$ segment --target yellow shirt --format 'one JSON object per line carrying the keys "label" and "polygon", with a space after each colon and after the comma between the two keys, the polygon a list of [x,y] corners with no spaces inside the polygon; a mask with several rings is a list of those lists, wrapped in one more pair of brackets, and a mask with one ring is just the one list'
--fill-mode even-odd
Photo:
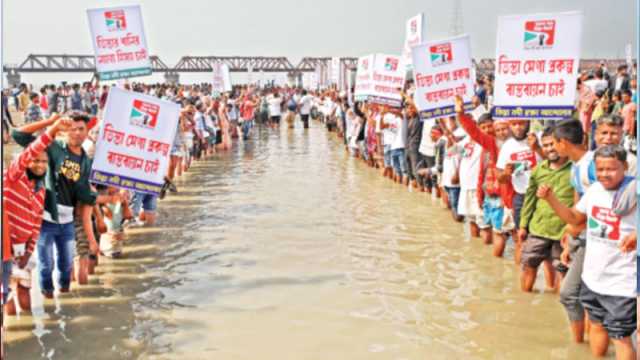
{"label": "yellow shirt", "polygon": [[30,102],[28,93],[24,93],[24,92],[18,96],[19,104],[19,111],[22,112],[26,110]]}

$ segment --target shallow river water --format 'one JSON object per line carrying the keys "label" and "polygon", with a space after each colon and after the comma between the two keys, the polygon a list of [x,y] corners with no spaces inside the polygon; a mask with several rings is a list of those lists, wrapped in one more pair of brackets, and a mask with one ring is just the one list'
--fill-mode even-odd
{"label": "shallow river water", "polygon": [[235,145],[232,150],[196,164],[177,184],[180,192],[161,200],[157,227],[128,230],[125,259],[102,262],[88,286],[74,287],[71,293],[45,303],[34,288],[34,314],[7,320],[7,359],[352,359],[590,359],[588,345],[571,345],[567,321],[557,295],[543,292],[544,280],[539,276],[534,294],[521,294],[510,246],[504,259],[495,259],[479,239],[465,240],[463,226],[452,222],[450,215],[430,198],[389,182],[361,162],[349,157],[338,140],[315,123],[309,131],[256,128],[251,141]]}

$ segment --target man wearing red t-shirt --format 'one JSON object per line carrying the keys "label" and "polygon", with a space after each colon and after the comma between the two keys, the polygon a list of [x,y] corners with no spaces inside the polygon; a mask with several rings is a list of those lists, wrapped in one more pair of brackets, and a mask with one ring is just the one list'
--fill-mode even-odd
{"label": "man wearing red t-shirt", "polygon": [[259,99],[255,98],[255,99],[250,95],[245,95],[242,100],[240,107],[240,118],[242,129],[243,136],[243,140],[248,140],[249,136],[249,132],[253,124],[253,120],[255,116],[255,110],[259,103]]}
{"label": "man wearing red t-shirt", "polygon": [[31,258],[36,242],[39,238],[44,208],[45,191],[44,180],[48,164],[48,155],[45,151],[58,132],[68,129],[73,122],[69,119],[59,119],[34,141],[12,162],[3,175],[3,216],[6,216],[6,223],[3,222],[3,304],[5,304],[5,312],[10,315],[15,315],[16,309],[13,301],[5,302],[9,292],[8,280],[14,266],[21,270],[26,276],[17,281],[17,295],[20,306],[23,311],[30,311],[29,279]]}

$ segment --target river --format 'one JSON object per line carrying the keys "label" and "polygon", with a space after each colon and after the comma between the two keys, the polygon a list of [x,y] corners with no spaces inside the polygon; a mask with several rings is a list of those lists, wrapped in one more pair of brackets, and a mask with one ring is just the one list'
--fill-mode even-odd
{"label": "river", "polygon": [[490,249],[478,239],[466,240],[462,225],[453,223],[449,213],[427,196],[393,184],[346,153],[339,140],[314,122],[310,130],[256,128],[251,141],[235,145],[232,150],[196,164],[177,184],[179,191],[160,202],[158,226],[128,230],[124,259],[103,260],[87,286],[75,286],[71,293],[44,303],[36,288],[33,292],[33,315],[8,320],[6,359],[367,359],[590,359],[588,345],[571,345],[567,319],[556,295],[543,291],[544,281],[539,277],[533,294],[522,294],[509,245],[505,259],[493,259]]}

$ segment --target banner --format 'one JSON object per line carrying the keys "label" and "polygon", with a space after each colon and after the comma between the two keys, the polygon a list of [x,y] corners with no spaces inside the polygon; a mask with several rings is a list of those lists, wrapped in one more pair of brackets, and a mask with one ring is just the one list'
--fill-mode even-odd
{"label": "banner", "polygon": [[403,50],[403,59],[407,67],[411,67],[413,65],[412,60],[412,55],[411,48],[422,43],[425,38],[424,29],[424,17],[422,13],[421,13],[407,20],[406,24],[404,49]]}
{"label": "banner", "polygon": [[504,16],[498,19],[494,100],[493,110],[495,118],[529,118],[558,119],[571,117],[576,97],[576,87],[579,63],[583,15],[579,12],[568,12],[568,13]]}
{"label": "banner", "polygon": [[388,105],[394,107],[400,107],[402,100],[401,92],[404,86],[406,73],[406,69],[402,60],[399,56],[382,54],[376,54],[359,58],[358,65],[358,74],[356,80],[356,87],[355,94],[357,102],[364,99],[370,102]]}
{"label": "banner", "polygon": [[232,90],[229,68],[227,64],[217,62],[212,65],[213,71],[212,87],[212,91],[220,93],[229,92]]}
{"label": "banner", "polygon": [[177,128],[180,105],[140,93],[127,91],[116,87],[111,87],[103,115],[103,121],[97,143],[91,174],[91,182],[152,194],[159,194],[169,165],[169,157]]}
{"label": "banner", "polygon": [[460,95],[463,99],[466,110],[472,110],[471,99],[474,93],[473,65],[470,50],[470,39],[468,35],[464,35],[444,40],[427,42],[412,48],[414,82],[416,87],[414,98],[415,103],[423,119],[439,118],[454,115],[454,95]]}
{"label": "banner", "polygon": [[150,75],[152,71],[144,31],[140,5],[94,9],[87,10],[95,57],[96,70],[101,80],[113,80],[132,77]]}
{"label": "banner", "polygon": [[355,84],[354,95],[356,101],[360,101],[365,100],[371,92],[371,90],[373,87],[373,71],[374,61],[375,55],[366,55],[368,56],[363,56],[358,59]]}

